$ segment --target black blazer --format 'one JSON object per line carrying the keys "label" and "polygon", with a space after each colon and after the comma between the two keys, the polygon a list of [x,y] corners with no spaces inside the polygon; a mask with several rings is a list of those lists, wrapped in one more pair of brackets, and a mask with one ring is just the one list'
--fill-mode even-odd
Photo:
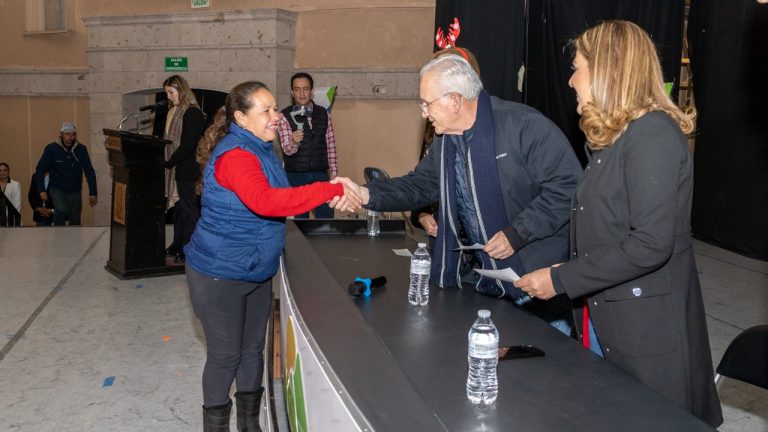
{"label": "black blazer", "polygon": [[[45,201],[40,198],[40,192],[43,192],[38,190],[36,178],[37,174],[33,174],[28,194],[28,200],[31,207],[33,211],[33,220],[36,222],[41,221],[43,217],[35,211],[38,207],[42,207],[44,203],[46,208],[52,209],[54,208],[52,200],[49,195]],[[48,192],[47,187],[45,192]]]}
{"label": "black blazer", "polygon": [[693,252],[690,227],[693,180],[693,163],[686,139],[675,122],[665,113],[652,112],[631,123],[621,137],[610,148],[593,152],[573,200],[571,220],[571,261],[551,270],[556,292],[565,292],[579,307],[575,320],[579,334],[584,302],[588,303],[589,313],[606,359],[670,400],[713,426],[722,423],[721,409],[713,381],[713,372],[702,297]]}
{"label": "black blazer", "polygon": [[182,130],[179,147],[163,165],[167,168],[171,168],[176,167],[175,178],[180,181],[196,181],[200,175],[200,167],[196,160],[196,155],[198,143],[205,129],[205,117],[201,110],[195,106],[190,106],[184,114],[182,122]]}

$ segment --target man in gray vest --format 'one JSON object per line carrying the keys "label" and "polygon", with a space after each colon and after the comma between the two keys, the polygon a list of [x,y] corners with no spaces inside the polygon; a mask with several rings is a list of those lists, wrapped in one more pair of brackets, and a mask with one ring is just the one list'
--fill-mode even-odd
{"label": "man in gray vest", "polygon": [[[330,114],[326,109],[313,103],[313,79],[308,73],[300,72],[291,76],[291,93],[294,103],[282,110],[279,126],[279,138],[284,154],[284,167],[291,186],[300,186],[336,177],[338,170],[335,139]],[[316,218],[333,218],[334,212],[326,203],[314,209]],[[294,216],[298,218],[308,218],[309,212]]]}

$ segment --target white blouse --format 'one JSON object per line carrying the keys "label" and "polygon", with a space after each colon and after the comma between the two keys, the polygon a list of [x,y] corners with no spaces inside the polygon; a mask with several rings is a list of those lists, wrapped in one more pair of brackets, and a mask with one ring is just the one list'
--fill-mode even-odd
{"label": "white blouse", "polygon": [[7,198],[13,205],[20,214],[21,212],[21,192],[20,183],[10,178],[9,181],[3,189],[3,192]]}

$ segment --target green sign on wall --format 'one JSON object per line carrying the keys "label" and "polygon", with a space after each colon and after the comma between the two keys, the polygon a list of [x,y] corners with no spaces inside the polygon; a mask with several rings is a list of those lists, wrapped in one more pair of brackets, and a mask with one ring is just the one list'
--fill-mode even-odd
{"label": "green sign on wall", "polygon": [[189,71],[188,64],[188,57],[165,57],[165,72]]}

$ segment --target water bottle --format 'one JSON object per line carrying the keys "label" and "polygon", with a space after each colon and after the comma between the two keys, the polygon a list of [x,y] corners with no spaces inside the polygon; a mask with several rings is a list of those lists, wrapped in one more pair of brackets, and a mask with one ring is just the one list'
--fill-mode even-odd
{"label": "water bottle", "polygon": [[497,330],[490,318],[490,310],[479,310],[477,319],[468,333],[468,360],[469,368],[466,389],[468,399],[474,404],[483,404],[490,405],[496,400],[498,392],[497,367],[498,361],[498,347],[499,335]]}
{"label": "water bottle", "polygon": [[379,212],[372,210],[367,210],[367,232],[370,237],[377,236],[380,234],[379,217]]}
{"label": "water bottle", "polygon": [[427,305],[429,298],[429,280],[431,263],[431,259],[426,247],[426,243],[418,243],[418,247],[413,254],[411,258],[410,277],[410,284],[408,294],[408,300],[411,305]]}

